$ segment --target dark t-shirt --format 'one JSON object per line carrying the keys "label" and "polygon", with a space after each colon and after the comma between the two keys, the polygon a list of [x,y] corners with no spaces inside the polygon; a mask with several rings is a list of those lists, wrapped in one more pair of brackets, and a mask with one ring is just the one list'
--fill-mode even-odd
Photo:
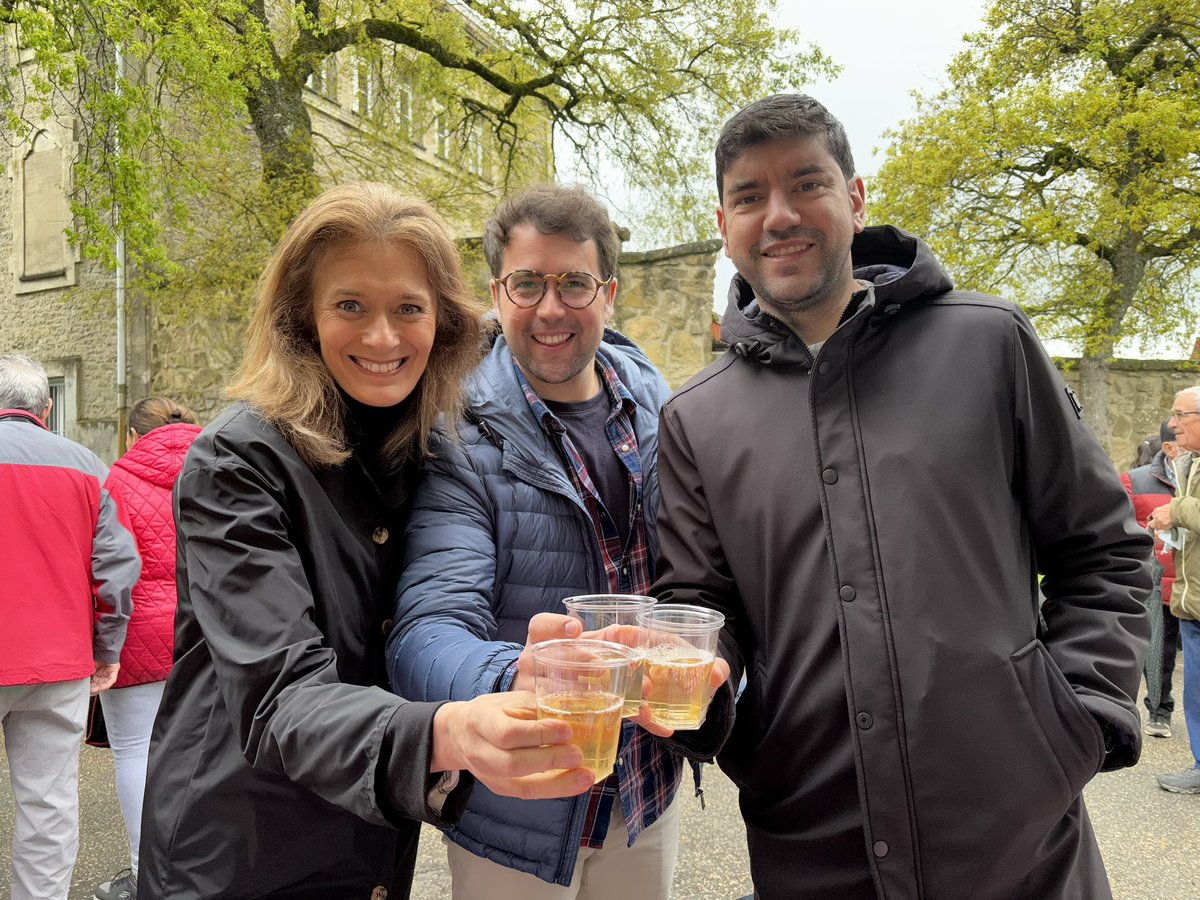
{"label": "dark t-shirt", "polygon": [[617,528],[623,548],[627,545],[630,528],[630,487],[628,471],[618,457],[606,432],[606,424],[611,411],[610,398],[606,391],[602,390],[593,398],[586,401],[570,403],[543,400],[548,409],[559,419],[580,456],[599,496],[602,506]]}

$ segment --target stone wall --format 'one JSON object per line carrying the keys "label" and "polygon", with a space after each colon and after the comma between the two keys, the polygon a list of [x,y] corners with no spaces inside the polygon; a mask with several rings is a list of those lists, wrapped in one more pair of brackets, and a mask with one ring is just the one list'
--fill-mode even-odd
{"label": "stone wall", "polygon": [[619,290],[614,313],[614,326],[643,348],[663,373],[672,388],[677,388],[706,364],[712,356],[711,317],[714,265],[722,243],[714,240],[652,251],[621,254],[619,261]]}
{"label": "stone wall", "polygon": [[[1116,359],[1111,364],[1108,379],[1109,417],[1110,431],[1101,441],[1117,468],[1123,471],[1132,465],[1137,447],[1149,435],[1158,435],[1161,422],[1165,420],[1175,395],[1179,390],[1200,384],[1200,364],[1192,361]],[[1076,359],[1055,359],[1067,382],[1078,392],[1080,379]]]}

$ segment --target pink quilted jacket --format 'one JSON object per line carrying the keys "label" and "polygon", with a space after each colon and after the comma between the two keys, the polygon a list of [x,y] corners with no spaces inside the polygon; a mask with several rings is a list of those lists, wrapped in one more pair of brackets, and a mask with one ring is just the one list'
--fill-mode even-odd
{"label": "pink quilted jacket", "polygon": [[156,428],[139,439],[111,468],[105,487],[128,515],[142,560],[142,575],[133,590],[133,611],[121,657],[117,688],[164,680],[172,666],[174,616],[176,605],[176,538],[172,506],[172,489],[190,445],[201,430],[199,426],[180,423]]}

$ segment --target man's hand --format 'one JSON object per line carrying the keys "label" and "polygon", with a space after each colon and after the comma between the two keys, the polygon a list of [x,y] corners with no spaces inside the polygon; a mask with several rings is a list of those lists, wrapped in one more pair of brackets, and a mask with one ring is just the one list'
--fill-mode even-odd
{"label": "man's hand", "polygon": [[112,687],[117,678],[120,667],[119,663],[109,664],[96,663],[95,671],[90,677],[90,695],[94,696]]}
{"label": "man's hand", "polygon": [[582,754],[579,748],[567,742],[571,735],[571,727],[561,720],[536,718],[536,700],[530,692],[511,692],[483,695],[467,702],[450,702],[438,708],[433,721],[433,751],[430,772],[468,770],[494,793],[525,799],[539,799],[574,796],[588,790],[594,782],[593,772],[580,767]]}
{"label": "man's hand", "polygon": [[1147,528],[1157,531],[1165,531],[1171,529],[1174,525],[1170,511],[1170,505],[1166,504],[1153,510],[1147,520]]}
{"label": "man's hand", "polygon": [[[637,717],[630,720],[635,723],[653,735],[666,738],[673,735],[674,729],[661,726],[651,722],[649,705],[643,702]],[[709,676],[708,697],[710,702],[715,692],[729,679],[730,671],[728,663],[718,655]],[[643,691],[648,687],[644,680]]]}
{"label": "man's hand", "polygon": [[517,661],[517,674],[510,686],[510,690],[532,692],[534,688],[534,676],[532,655],[530,648],[534,643],[555,639],[566,639],[579,637],[583,628],[579,621],[568,616],[549,613],[539,613],[532,617],[529,623],[527,642]]}

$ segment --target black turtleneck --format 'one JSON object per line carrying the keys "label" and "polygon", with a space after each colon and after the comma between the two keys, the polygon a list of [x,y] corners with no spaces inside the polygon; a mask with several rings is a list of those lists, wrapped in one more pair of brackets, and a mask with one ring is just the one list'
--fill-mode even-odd
{"label": "black turtleneck", "polygon": [[386,484],[388,474],[394,470],[383,462],[381,451],[388,438],[405,416],[413,413],[415,405],[411,396],[400,403],[389,407],[378,407],[365,404],[353,398],[339,387],[339,393],[346,406],[345,426],[347,443],[354,455],[364,466],[372,477],[381,485]]}

